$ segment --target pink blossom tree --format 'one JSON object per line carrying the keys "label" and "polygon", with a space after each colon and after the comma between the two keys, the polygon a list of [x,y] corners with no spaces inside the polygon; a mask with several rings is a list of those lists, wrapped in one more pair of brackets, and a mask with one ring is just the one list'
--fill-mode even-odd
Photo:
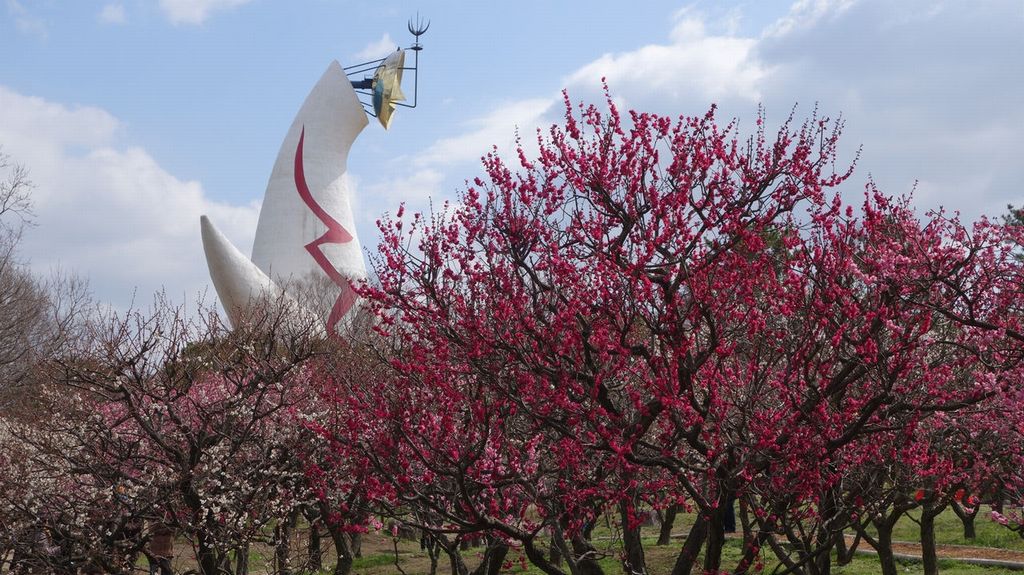
{"label": "pink blossom tree", "polygon": [[[523,545],[529,558],[547,573],[562,573],[540,553],[539,536],[545,530],[563,531],[571,540],[598,511],[621,503],[625,526],[633,524],[635,493],[665,494],[663,505],[684,501],[700,514],[680,552],[674,573],[688,573],[702,548],[706,572],[719,572],[725,509],[739,495],[753,505],[761,534],[736,572],[745,572],[760,548],[796,510],[839,518],[822,497],[878,449],[874,436],[909,429],[936,412],[955,412],[1013,384],[1007,376],[1019,358],[1019,263],[1013,256],[1013,230],[984,222],[971,230],[939,214],[917,218],[906,200],[892,200],[869,186],[862,209],[849,208],[833,189],[849,177],[850,169],[835,170],[840,125],[814,116],[797,127],[787,121],[770,140],[760,117],[754,137],[740,140],[735,123],[720,125],[713,114],[676,120],[634,111],[625,122],[609,99],[607,114],[592,106],[576,108],[566,101],[565,124],[539,136],[536,160],[519,148],[515,171],[493,152],[483,159],[488,179],[476,179],[457,205],[436,214],[382,219],[380,255],[373,262],[380,284],[363,290],[387,343],[393,375],[359,410],[369,417],[357,435],[373,439],[361,451],[381,474],[386,497],[427,506],[442,517],[438,531],[491,531]],[[842,521],[829,519],[795,558],[791,570],[827,571],[828,552]],[[643,573],[642,555],[627,552],[626,569]],[[524,511],[541,508],[541,522]]]}
{"label": "pink blossom tree", "polygon": [[[298,449],[311,434],[305,427],[304,415],[314,397],[308,388],[307,360],[327,350],[320,332],[313,325],[298,325],[293,314],[273,306],[243,326],[229,331],[213,314],[190,318],[175,308],[161,304],[152,314],[117,315],[95,325],[93,332],[48,361],[41,373],[51,393],[53,417],[16,432],[29,457],[23,461],[37,477],[50,477],[50,481],[26,483],[34,508],[20,508],[50,540],[68,544],[70,551],[57,557],[36,545],[39,559],[64,562],[61,569],[84,563],[111,573],[130,570],[133,557],[145,552],[153,524],[164,524],[191,542],[201,573],[244,573],[250,541],[280,545],[289,538],[283,527],[300,508],[315,502]],[[289,573],[289,554],[278,552],[278,572]]]}

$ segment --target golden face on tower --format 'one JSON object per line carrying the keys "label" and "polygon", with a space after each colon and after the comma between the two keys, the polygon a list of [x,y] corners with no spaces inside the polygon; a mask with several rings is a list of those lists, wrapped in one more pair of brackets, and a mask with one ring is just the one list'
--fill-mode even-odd
{"label": "golden face on tower", "polygon": [[395,102],[404,101],[405,97],[401,89],[402,74],[404,66],[405,56],[404,50],[399,49],[390,55],[379,65],[374,74],[372,85],[372,95],[374,111],[380,123],[386,129],[390,126],[393,111],[397,108]]}

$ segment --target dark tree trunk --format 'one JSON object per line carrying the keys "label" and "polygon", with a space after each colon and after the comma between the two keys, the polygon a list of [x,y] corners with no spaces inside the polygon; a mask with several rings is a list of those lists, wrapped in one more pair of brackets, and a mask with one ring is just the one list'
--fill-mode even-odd
{"label": "dark tree trunk", "polygon": [[446,545],[444,549],[449,558],[452,575],[468,575],[469,572],[461,555],[460,550],[462,541],[459,545]]}
{"label": "dark tree trunk", "polygon": [[865,538],[874,548],[878,555],[880,563],[882,575],[899,575],[892,547],[892,533],[895,521],[884,520],[875,522],[877,534],[877,538],[873,543],[871,539]]}
{"label": "dark tree trunk", "polygon": [[744,548],[750,546],[755,540],[755,536],[753,528],[753,523],[750,516],[748,503],[746,497],[738,498],[739,516],[741,524],[743,538]]}
{"label": "dark tree trunk", "polygon": [[291,553],[290,547],[295,518],[291,516],[279,522],[275,529],[275,562],[277,566],[276,575],[291,575],[292,571],[291,566]]}
{"label": "dark tree trunk", "polygon": [[549,553],[552,557],[557,557],[559,561],[550,560],[551,568],[561,570],[561,561],[563,560],[567,563],[570,575],[580,575],[580,569],[574,549],[576,545],[570,545],[566,538],[563,530],[564,525],[556,523],[551,526],[551,549]]}
{"label": "dark tree trunk", "polygon": [[351,571],[354,559],[353,555],[350,549],[347,535],[337,526],[327,523],[326,528],[331,538],[338,558],[332,575],[348,575]]}
{"label": "dark tree trunk", "polygon": [[679,504],[673,504],[666,509],[663,515],[659,532],[659,537],[656,544],[660,546],[668,545],[671,539],[671,533],[679,508]]}
{"label": "dark tree trunk", "polygon": [[308,549],[307,558],[307,564],[310,571],[319,572],[322,568],[322,550],[320,528],[318,522],[311,522],[309,529]]}
{"label": "dark tree trunk", "polygon": [[702,514],[698,513],[696,520],[689,532],[682,548],[677,558],[672,571],[672,575],[690,575],[702,547],[707,536],[707,523]]}
{"label": "dark tree trunk", "polygon": [[362,558],[361,548],[362,540],[362,536],[360,532],[350,534],[351,547],[350,547],[353,558]]}
{"label": "dark tree trunk", "polygon": [[843,532],[837,533],[835,537],[835,547],[837,551],[837,564],[841,566],[847,565],[852,561],[861,539],[861,534],[857,530],[852,541],[848,547],[846,543],[846,538]]}
{"label": "dark tree trunk", "polygon": [[579,575],[603,575],[603,571],[597,561],[597,554],[596,550],[588,539],[583,536],[586,531],[573,536],[571,541],[576,564]]}
{"label": "dark tree trunk", "polygon": [[197,534],[196,542],[197,544],[197,560],[201,571],[203,575],[219,575],[221,562],[208,534],[202,531]]}
{"label": "dark tree trunk", "polygon": [[[531,538],[523,542],[524,552],[531,563],[548,575],[566,575],[561,569],[547,560],[544,554],[534,543]],[[580,575],[573,566],[572,560],[567,554],[566,556],[570,565],[572,575]]]}
{"label": "dark tree trunk", "polygon": [[429,532],[424,530],[421,537],[421,548],[426,551],[430,560],[430,570],[429,575],[436,575],[440,553],[442,552],[442,548],[436,537]]}
{"label": "dark tree trunk", "polygon": [[821,496],[820,507],[821,519],[812,549],[808,551],[812,553],[818,553],[812,564],[813,572],[817,575],[831,575],[831,550],[836,540],[833,526],[836,521],[836,515],[838,510],[837,495],[835,489],[829,489]]}
{"label": "dark tree trunk", "polygon": [[483,559],[480,565],[473,571],[472,575],[499,575],[506,556],[509,550],[509,546],[503,542],[497,539],[491,538],[485,551]]}
{"label": "dark tree trunk", "polygon": [[925,505],[922,509],[922,513],[920,521],[921,544],[922,550],[922,559],[924,575],[938,575],[939,571],[935,535],[935,519],[945,507],[944,505]]}
{"label": "dark tree trunk", "polygon": [[964,539],[968,540],[972,540],[976,538],[976,532],[975,521],[981,505],[975,505],[973,508],[964,506],[956,501],[952,501],[952,507],[954,512],[962,522],[963,526]]}
{"label": "dark tree trunk", "polygon": [[716,508],[709,514],[706,526],[707,533],[705,542],[704,571],[708,573],[718,573],[721,568],[722,550],[724,546],[726,532],[735,532],[736,528],[735,503],[735,493],[723,487],[720,492]]}
{"label": "dark tree trunk", "polygon": [[632,505],[624,501],[619,502],[619,512],[622,529],[624,546],[623,565],[625,575],[646,575],[646,566],[639,525],[633,525],[630,520],[633,510]]}
{"label": "dark tree trunk", "polygon": [[235,551],[235,575],[247,575],[249,571],[249,544],[244,544]]}
{"label": "dark tree trunk", "polygon": [[967,515],[962,519],[964,538],[966,540],[973,540],[977,538],[975,522],[976,512],[971,514]]}
{"label": "dark tree trunk", "polygon": [[560,566],[562,561],[562,550],[561,545],[564,545],[564,541],[557,541],[560,537],[559,533],[552,532],[549,549],[549,562],[556,566]]}
{"label": "dark tree trunk", "polygon": [[759,553],[761,548],[765,543],[770,535],[766,532],[760,532],[749,541],[744,543],[743,555],[737,566],[733,571],[733,575],[746,575],[750,572]]}
{"label": "dark tree trunk", "polygon": [[710,573],[718,573],[721,566],[721,555],[725,540],[724,520],[725,508],[721,503],[719,507],[712,512],[706,527],[707,534],[707,538],[705,546],[704,565],[704,571]]}
{"label": "dark tree trunk", "polygon": [[199,520],[199,529],[196,535],[196,558],[201,575],[219,575],[222,558],[219,554],[209,533],[203,526],[203,521],[213,521],[208,515],[202,514],[202,502],[198,494],[190,483],[183,485],[181,491],[185,503]]}

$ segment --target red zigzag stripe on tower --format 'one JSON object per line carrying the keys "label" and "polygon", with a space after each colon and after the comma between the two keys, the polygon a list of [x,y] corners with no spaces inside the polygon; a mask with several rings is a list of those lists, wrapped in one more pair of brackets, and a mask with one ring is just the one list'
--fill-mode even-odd
{"label": "red zigzag stripe on tower", "polygon": [[319,205],[313,197],[307,185],[304,174],[303,161],[304,127],[303,125],[296,151],[294,167],[295,183],[298,192],[304,203],[327,227],[327,231],[317,239],[305,246],[305,248],[327,275],[341,290],[330,312],[327,324],[329,330],[333,332],[335,326],[353,306],[357,297],[350,281],[333,266],[320,247],[323,244],[343,244],[353,240],[353,236],[338,222]]}

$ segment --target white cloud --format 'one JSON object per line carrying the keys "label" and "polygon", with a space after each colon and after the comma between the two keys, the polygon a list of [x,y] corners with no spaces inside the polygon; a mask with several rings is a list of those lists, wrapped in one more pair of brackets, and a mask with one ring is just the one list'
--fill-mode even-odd
{"label": "white cloud", "polygon": [[99,23],[119,25],[126,24],[128,21],[126,13],[123,5],[119,3],[110,3],[103,6],[103,7],[97,16]]}
{"label": "white cloud", "polygon": [[251,0],[160,0],[158,4],[170,21],[174,24],[183,24],[198,25],[203,23],[214,12],[223,11],[240,6],[249,2]]}
{"label": "white cloud", "polygon": [[667,101],[695,98],[709,102],[727,97],[756,102],[761,98],[760,84],[771,71],[752,54],[757,40],[733,35],[728,31],[736,28],[737,14],[731,13],[723,24],[728,32],[724,36],[707,32],[705,20],[699,15],[685,10],[678,13],[667,44],[652,44],[619,54],[606,54],[572,73],[566,78],[565,83],[572,93],[575,87],[593,90],[599,87],[601,78],[605,78],[614,92],[620,94],[631,93],[652,95]]}
{"label": "white cloud", "polygon": [[537,98],[507,102],[494,109],[486,116],[469,121],[466,125],[469,129],[460,135],[443,138],[434,143],[413,161],[418,168],[447,166],[461,162],[478,160],[496,145],[503,153],[507,153],[514,148],[516,129],[521,135],[526,146],[537,139],[533,136],[537,127],[543,126],[546,113],[551,109],[556,100],[552,98]]}
{"label": "white cloud", "polygon": [[[847,127],[840,145],[841,161],[851,161],[859,145],[864,149],[849,189],[857,197],[869,174],[887,194],[907,194],[919,182],[915,202],[922,211],[942,205],[972,221],[983,213],[999,215],[1007,202],[1024,203],[1019,181],[1024,181],[1024,110],[1018,101],[1024,90],[1024,76],[1010,72],[1019,68],[1019,54],[1024,53],[1024,14],[1017,0],[937,5],[921,0],[893,3],[882,0],[799,0],[787,14],[755,35],[739,36],[737,23],[741,15],[731,11],[722,22],[710,21],[690,8],[680,11],[667,41],[639,46],[630,51],[603,55],[566,75],[564,83],[574,101],[601,102],[600,79],[606,77],[617,104],[675,116],[701,114],[717,101],[720,119],[741,118],[741,129],[751,130],[759,102],[765,105],[770,125],[779,123],[797,103],[797,119],[811,113],[816,103],[824,116],[842,115]],[[559,121],[557,100],[541,98],[508,103],[465,125],[463,132],[440,139],[412,162],[415,169],[449,169],[454,163],[475,160],[497,143],[507,158],[515,126],[519,126],[526,145],[532,144],[532,127]]]}
{"label": "white cloud", "polygon": [[[683,96],[694,101],[708,102],[717,97],[740,93],[745,101],[756,101],[759,96],[759,83],[768,71],[751,53],[756,43],[755,39],[707,33],[703,19],[685,10],[676,14],[677,21],[667,44],[643,46],[632,52],[602,56],[568,75],[563,82],[574,101],[600,98],[600,78],[607,77],[613,93],[641,107],[653,97],[676,106]],[[365,182],[365,196],[379,198],[385,190],[395,190],[385,205],[393,208],[402,199],[409,200],[411,210],[426,210],[426,199],[429,195],[436,202],[449,198],[454,189],[462,187],[462,180],[445,179],[442,175],[478,163],[480,158],[496,147],[503,158],[513,158],[517,131],[528,157],[536,154],[537,143],[536,132],[558,122],[563,109],[560,95],[554,93],[550,96],[502,102],[484,115],[464,122],[460,133],[438,139],[402,167],[396,166],[395,174],[386,180]],[[722,26],[727,31],[736,28],[739,15],[731,11]],[[616,105],[627,104],[616,97]],[[707,109],[702,103],[701,112]]]}
{"label": "white cloud", "polygon": [[123,130],[121,123],[107,112],[92,107],[70,107],[19,94],[0,85],[0,142],[13,160],[27,167],[36,186],[33,198],[38,226],[27,231],[23,241],[24,254],[41,273],[56,267],[86,274],[98,298],[124,309],[137,288],[139,303],[147,302],[152,293],[164,287],[173,299],[189,298],[206,289],[208,282],[199,232],[199,215],[208,214],[218,227],[242,249],[251,244],[258,215],[258,206],[234,206],[207,198],[199,182],[182,180],[165,171],[152,156],[139,147],[121,145]]}
{"label": "white cloud", "polygon": [[776,36],[781,37],[791,33],[800,28],[811,28],[819,24],[822,19],[839,17],[855,4],[858,0],[797,0],[791,6],[788,14],[778,19],[763,32],[763,36]]}
{"label": "white cloud", "polygon": [[[736,27],[740,15],[733,11],[728,13],[721,27],[727,35],[717,35],[707,32],[703,19],[687,10],[676,13],[676,22],[668,43],[644,46],[630,52],[604,55],[569,74],[563,81],[574,101],[600,99],[600,79],[606,76],[614,95],[624,97],[627,103],[616,97],[616,105],[632,104],[642,108],[653,99],[669,103],[677,109],[681,99],[702,102],[700,112],[715,98],[740,95],[746,103],[759,99],[760,82],[770,71],[751,54],[757,40],[729,35]],[[412,198],[413,209],[422,209],[424,198],[430,193],[435,200],[445,197],[441,174],[475,163],[495,146],[503,157],[511,158],[515,148],[517,131],[528,156],[536,154],[536,130],[558,122],[563,109],[560,96],[555,93],[551,96],[503,102],[485,115],[465,122],[461,133],[441,138],[413,158],[406,169],[396,168],[396,175],[384,182],[367,182],[366,190],[404,189],[396,198]],[[438,175],[437,180],[419,177],[425,173]],[[461,180],[447,184],[461,188]]]}
{"label": "white cloud", "polygon": [[[760,98],[761,82],[772,71],[752,54],[758,40],[733,36],[740,14],[730,11],[719,27],[725,30],[724,35],[709,33],[702,18],[686,8],[675,14],[676,22],[667,43],[642,46],[633,51],[616,54],[606,54],[568,74],[563,81],[574,101],[599,99],[601,78],[606,78],[619,106],[634,105],[640,108],[660,102],[678,111],[680,102],[700,102],[699,111],[703,112],[711,101],[721,98],[737,98],[750,104]],[[517,129],[528,155],[534,154],[536,146],[536,130],[558,122],[562,109],[560,96],[544,97],[505,102],[489,111],[486,115],[467,121],[462,132],[439,139],[412,160],[410,170],[450,170],[454,165],[476,162],[496,145],[503,156],[508,157],[514,152]],[[423,197],[423,192],[412,194]]]}
{"label": "white cloud", "polygon": [[378,40],[370,43],[353,56],[353,62],[363,62],[375,60],[385,57],[396,50],[398,45],[387,32]]}
{"label": "white cloud", "polygon": [[31,13],[26,7],[17,0],[7,0],[7,7],[8,13],[14,20],[19,31],[25,34],[37,37],[42,40],[46,40],[48,36],[48,31],[45,22]]}
{"label": "white cloud", "polygon": [[1008,201],[1019,202],[1024,166],[1016,158],[1024,157],[1024,112],[1018,103],[1024,90],[1024,76],[1008,72],[1019,67],[1018,54],[1024,53],[1024,38],[1020,33],[1024,18],[1019,2],[1009,0],[973,4],[947,3],[938,8],[933,3],[920,1],[894,3],[879,1],[798,3],[787,19],[804,10],[804,25],[775,24],[757,40],[756,56],[777,71],[763,81],[761,89],[770,113],[781,114],[797,101],[805,112],[815,101],[829,115],[843,114],[847,126],[842,145],[850,156],[859,144],[864,148],[854,181],[858,186],[870,173],[885,193],[904,194],[919,180],[915,203],[921,210],[943,206],[972,220],[982,214],[999,215]]}
{"label": "white cloud", "polygon": [[[427,209],[428,200],[440,201],[446,195],[443,190],[444,174],[436,169],[423,168],[414,170],[404,175],[394,175],[384,179],[377,179],[370,183],[360,186],[357,194],[353,194],[352,208],[354,213],[358,215],[357,221],[365,222],[364,231],[376,232],[375,223],[384,211],[393,213],[401,203],[405,203],[411,211],[423,211]],[[359,198],[372,198],[372,203],[363,204]],[[368,235],[368,239],[374,236]]]}

